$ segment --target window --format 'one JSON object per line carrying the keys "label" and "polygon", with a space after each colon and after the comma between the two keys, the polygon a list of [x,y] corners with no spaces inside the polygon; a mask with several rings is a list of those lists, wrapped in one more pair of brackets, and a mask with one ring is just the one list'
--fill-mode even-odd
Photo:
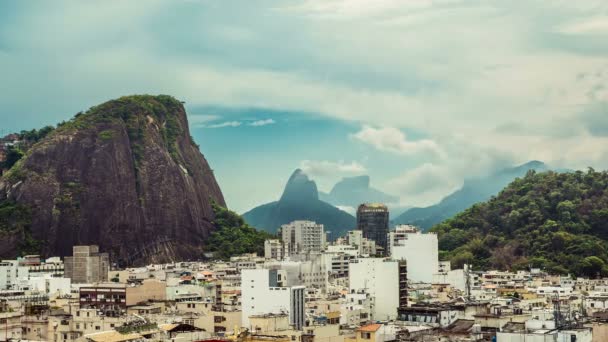
{"label": "window", "polygon": [[100,326],[95,326],[95,330],[100,330]]}

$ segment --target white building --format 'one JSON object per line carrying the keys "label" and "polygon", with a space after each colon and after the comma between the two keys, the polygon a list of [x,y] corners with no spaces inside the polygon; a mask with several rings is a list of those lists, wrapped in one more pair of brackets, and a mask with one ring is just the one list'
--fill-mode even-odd
{"label": "white building", "polygon": [[264,256],[266,259],[270,259],[281,260],[285,257],[285,248],[283,243],[278,239],[267,239],[264,243],[264,252],[265,250]]}
{"label": "white building", "polygon": [[361,258],[363,259],[353,260],[349,265],[349,293],[368,293],[373,302],[371,314],[371,320],[388,320],[397,318],[397,309],[399,305],[399,263],[394,260],[379,258]]}
{"label": "white building", "polygon": [[292,222],[281,226],[282,241],[287,248],[288,254],[291,255],[302,253],[316,252],[320,252],[324,249],[326,241],[326,236],[324,232],[324,226],[311,221],[294,221]]}
{"label": "white building", "polygon": [[418,282],[431,283],[433,280],[433,275],[437,273],[439,269],[438,252],[438,242],[437,235],[432,233],[423,234],[417,229],[411,227],[413,226],[397,226],[395,230],[389,233],[389,250],[393,259],[398,260],[407,260],[408,279],[413,282]]}
{"label": "white building", "polygon": [[308,288],[315,288],[325,293],[329,280],[328,263],[327,259],[331,260],[331,255],[323,254],[309,254],[304,256],[296,257],[290,261],[272,261],[264,263],[264,268],[270,269],[281,270],[285,272],[285,276],[283,279],[283,286],[304,286]]}
{"label": "white building", "polygon": [[277,270],[259,269],[254,270],[243,270],[241,274],[241,290],[242,318],[242,326],[251,330],[255,327],[250,327],[250,316],[257,315],[285,313],[289,315],[290,324],[299,331],[304,325],[305,318],[304,301],[305,286],[296,286],[290,287],[284,286],[284,273]]}
{"label": "white building", "polygon": [[20,266],[18,260],[3,260],[0,264],[0,290],[14,290],[19,289],[24,286],[27,281],[29,273],[29,268],[25,266]]}

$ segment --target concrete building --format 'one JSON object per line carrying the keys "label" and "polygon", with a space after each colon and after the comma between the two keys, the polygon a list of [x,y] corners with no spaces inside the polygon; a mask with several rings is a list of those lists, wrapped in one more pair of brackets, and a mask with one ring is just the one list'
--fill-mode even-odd
{"label": "concrete building", "polygon": [[281,260],[285,257],[285,247],[281,240],[277,239],[267,239],[264,243],[264,252],[265,250],[264,256],[266,259],[270,259]]}
{"label": "concrete building", "polygon": [[74,284],[83,283],[87,284],[106,281],[109,279],[107,279],[109,268],[109,257],[108,253],[99,253],[99,247],[95,245],[88,246],[73,246],[73,257],[64,257],[65,276],[71,279]]}
{"label": "concrete building", "polygon": [[324,226],[311,221],[295,221],[281,226],[282,241],[286,248],[289,256],[301,253],[320,252],[324,249],[326,236],[324,232]]}
{"label": "concrete building", "polygon": [[399,262],[393,260],[381,258],[362,258],[364,259],[353,260],[349,265],[349,293],[368,293],[373,302],[371,316],[371,320],[388,320],[397,318],[397,309],[400,304],[400,285]]}
{"label": "concrete building", "polygon": [[0,264],[0,290],[16,290],[20,288],[23,283],[27,280],[29,271],[28,267],[24,266],[20,266],[18,260],[3,260]]}
{"label": "concrete building", "polygon": [[389,248],[391,252],[391,257],[396,260],[403,260],[407,261],[408,269],[408,279],[412,282],[418,282],[431,283],[433,280],[433,275],[437,273],[439,269],[438,252],[438,242],[437,235],[432,233],[423,234],[417,229],[410,226],[397,226],[394,232],[389,233]]}
{"label": "concrete building", "polygon": [[243,270],[241,274],[241,286],[242,326],[251,329],[253,328],[250,323],[250,317],[259,315],[270,314],[288,314],[290,323],[294,329],[299,330],[304,326],[305,317],[304,302],[305,286],[299,286],[288,287],[284,286],[284,275],[277,270],[259,269],[253,270]]}
{"label": "concrete building", "polygon": [[360,230],[355,230],[353,231],[349,231],[347,237],[347,241],[349,245],[354,247],[358,249],[358,254],[364,256],[373,256],[377,254],[376,244],[375,241],[368,239],[363,237],[363,232]]}
{"label": "concrete building", "polygon": [[358,207],[357,214],[357,230],[362,231],[363,237],[375,242],[376,246],[381,248],[383,253],[386,253],[388,246],[389,217],[389,213],[388,209],[385,205],[376,203],[370,203],[366,204],[362,204]]}

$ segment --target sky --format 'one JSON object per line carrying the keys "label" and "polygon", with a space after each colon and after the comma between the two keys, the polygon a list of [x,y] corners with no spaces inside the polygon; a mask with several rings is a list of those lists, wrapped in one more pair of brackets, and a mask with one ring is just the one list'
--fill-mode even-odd
{"label": "sky", "polygon": [[240,213],[278,198],[292,170],[302,167],[324,192],[342,177],[369,174],[374,187],[399,196],[403,205],[429,206],[460,186],[465,179],[536,159],[557,167],[608,169],[608,2],[604,0],[408,0],[172,0],[36,1],[8,0],[0,2],[0,133],[35,128],[69,119],[76,113],[107,100],[129,94],[168,94],[186,102],[192,133],[212,167],[230,207]]}

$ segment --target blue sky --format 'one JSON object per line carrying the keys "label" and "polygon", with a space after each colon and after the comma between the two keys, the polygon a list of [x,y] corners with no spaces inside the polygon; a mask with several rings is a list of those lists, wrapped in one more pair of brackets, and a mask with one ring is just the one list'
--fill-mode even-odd
{"label": "blue sky", "polygon": [[603,0],[508,1],[488,0],[306,0],[214,1],[210,0],[90,1],[9,1],[0,1],[0,132],[38,127],[64,120],[79,111],[109,99],[134,93],[169,94],[187,102],[193,134],[213,167],[230,206],[240,212],[278,197],[286,179],[296,166],[306,169],[324,191],[343,176],[370,174],[374,186],[401,197],[402,205],[429,205],[459,186],[464,178],[484,174],[502,167],[538,158],[557,167],[606,169],[608,162],[608,4]]}

